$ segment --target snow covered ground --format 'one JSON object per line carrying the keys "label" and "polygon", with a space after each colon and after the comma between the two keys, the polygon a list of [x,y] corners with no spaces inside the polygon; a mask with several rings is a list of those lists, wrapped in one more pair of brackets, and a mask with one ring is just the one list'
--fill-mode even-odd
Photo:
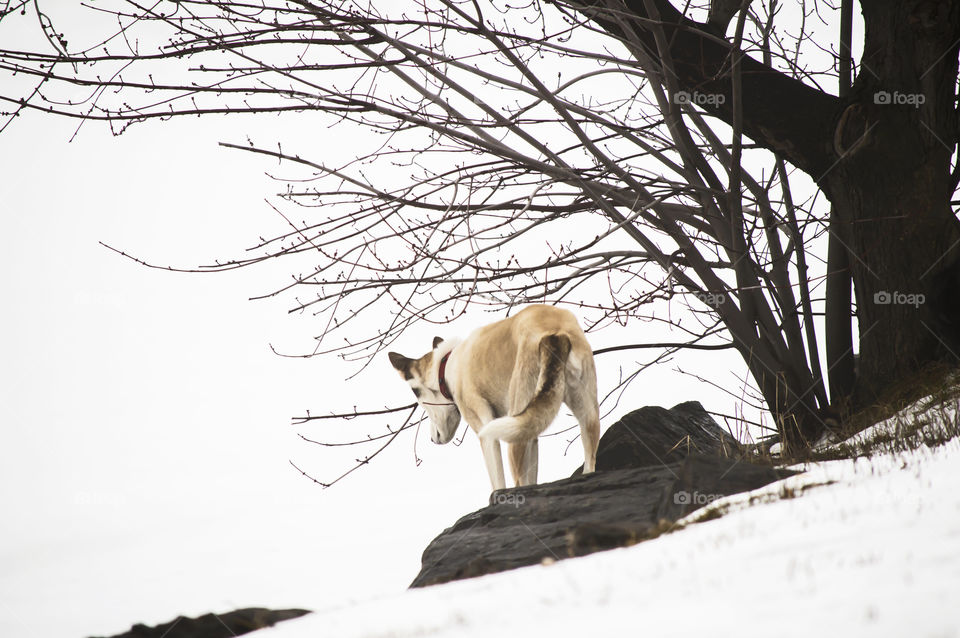
{"label": "snow covered ground", "polygon": [[692,514],[685,529],[630,548],[376,598],[358,604],[329,608],[263,632],[264,638],[320,636],[581,636],[585,635],[720,636],[960,636],[960,441],[955,439],[942,446],[852,460],[832,461],[807,465],[804,473],[755,491],[714,501],[707,509],[723,508],[726,515],[699,523],[704,511]]}

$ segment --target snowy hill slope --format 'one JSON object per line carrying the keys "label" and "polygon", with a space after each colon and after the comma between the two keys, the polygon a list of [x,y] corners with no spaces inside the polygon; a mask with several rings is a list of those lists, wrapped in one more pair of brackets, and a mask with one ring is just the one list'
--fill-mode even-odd
{"label": "snowy hill slope", "polygon": [[[366,637],[536,635],[565,636],[597,635],[597,631],[668,636],[710,635],[767,636],[807,636],[814,632],[834,636],[960,636],[960,445],[955,438],[938,447],[805,465],[803,473],[752,492],[720,499],[689,517],[685,529],[629,548],[382,597],[352,606],[327,609],[262,632],[264,638],[331,636]],[[881,434],[895,426],[887,421],[860,438]],[[935,418],[957,418],[941,408]]]}

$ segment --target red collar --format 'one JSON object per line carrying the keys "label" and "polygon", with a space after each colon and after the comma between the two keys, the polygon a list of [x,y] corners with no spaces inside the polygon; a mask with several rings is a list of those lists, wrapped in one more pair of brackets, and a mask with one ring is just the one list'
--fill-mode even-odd
{"label": "red collar", "polygon": [[439,388],[442,396],[448,400],[453,401],[453,397],[447,384],[445,378],[445,369],[450,353],[448,353],[442,357],[440,361],[438,374]]}

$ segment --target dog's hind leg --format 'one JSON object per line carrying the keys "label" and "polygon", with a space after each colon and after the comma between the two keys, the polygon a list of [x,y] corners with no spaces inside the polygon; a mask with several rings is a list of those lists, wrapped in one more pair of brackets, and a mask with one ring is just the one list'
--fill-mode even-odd
{"label": "dog's hind leg", "polygon": [[523,479],[525,485],[533,485],[537,483],[538,465],[538,439],[535,438],[528,442],[526,452],[524,458]]}
{"label": "dog's hind leg", "polygon": [[508,455],[512,474],[517,486],[536,484],[538,465],[538,438],[528,441],[513,442],[508,444]]}
{"label": "dog's hind leg", "polygon": [[[520,347],[518,351],[518,357],[515,363],[509,386],[509,415],[519,415],[536,395],[537,385],[540,369],[540,356],[536,347]],[[537,448],[536,438],[532,442],[520,440],[508,443],[508,456],[512,475],[517,486],[536,484]],[[532,477],[530,469],[531,461],[533,465]]]}
{"label": "dog's hind leg", "polygon": [[583,410],[573,410],[576,417],[580,425],[581,436],[584,452],[584,458],[583,473],[589,473],[595,471],[597,449],[599,440],[600,428],[598,409],[590,406],[583,406]]}
{"label": "dog's hind leg", "polygon": [[599,409],[597,394],[597,384],[595,366],[591,356],[580,361],[580,378],[574,378],[569,373],[566,379],[567,383],[564,401],[574,414],[580,426],[581,436],[584,452],[584,461],[583,470],[585,474],[595,471],[597,449],[600,432]]}

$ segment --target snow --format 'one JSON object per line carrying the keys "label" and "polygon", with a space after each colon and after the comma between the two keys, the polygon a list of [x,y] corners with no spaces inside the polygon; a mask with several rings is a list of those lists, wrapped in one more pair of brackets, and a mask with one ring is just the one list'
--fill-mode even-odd
{"label": "snow", "polygon": [[[362,637],[537,635],[604,635],[627,631],[658,636],[720,635],[767,636],[960,636],[960,551],[960,440],[936,448],[806,465],[804,473],[751,492],[717,500],[707,508],[689,516],[681,530],[629,548],[376,598],[358,604],[322,609],[309,616],[277,626],[263,634],[264,638],[286,638],[329,635]],[[707,510],[725,509],[725,516],[697,523]]]}

